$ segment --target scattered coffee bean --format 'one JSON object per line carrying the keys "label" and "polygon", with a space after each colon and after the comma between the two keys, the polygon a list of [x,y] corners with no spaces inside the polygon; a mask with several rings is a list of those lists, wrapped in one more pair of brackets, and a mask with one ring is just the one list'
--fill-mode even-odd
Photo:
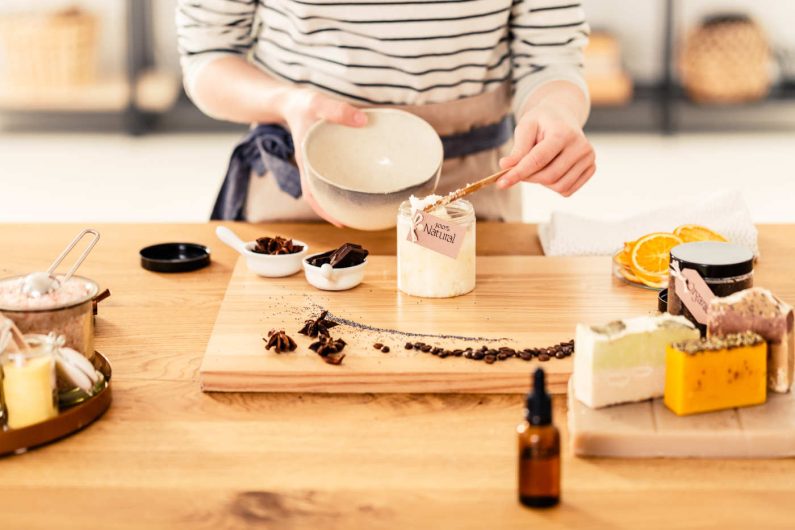
{"label": "scattered coffee bean", "polygon": [[387,346],[383,346],[381,349],[382,353],[388,353],[390,352],[390,348]]}
{"label": "scattered coffee bean", "polygon": [[420,349],[424,352],[429,352],[433,349],[432,346],[428,345],[422,345]]}
{"label": "scattered coffee bean", "polygon": [[546,353],[542,353],[538,355],[538,360],[542,362],[545,362],[550,360],[550,356]]}
{"label": "scattered coffee bean", "polygon": [[484,352],[480,351],[478,351],[473,354],[473,358],[476,360],[483,360],[485,356]]}
{"label": "scattered coffee bean", "polygon": [[532,355],[528,352],[527,351],[523,351],[520,355],[523,360],[528,361],[532,359]]}
{"label": "scattered coffee bean", "polygon": [[412,350],[414,347],[412,343],[408,342],[407,342],[404,347],[407,350]]}
{"label": "scattered coffee bean", "polygon": [[444,349],[440,347],[434,347],[433,349],[433,353],[435,354],[439,354],[444,351]]}
{"label": "scattered coffee bean", "polygon": [[510,356],[505,352],[499,352],[497,355],[497,360],[501,361],[505,360]]}
{"label": "scattered coffee bean", "polygon": [[460,349],[455,349],[457,350],[453,350],[452,354],[457,357],[459,357],[463,355],[464,351]]}
{"label": "scattered coffee bean", "polygon": [[379,349],[380,350],[383,346],[383,344],[379,343],[374,343],[373,346],[375,349]]}
{"label": "scattered coffee bean", "polygon": [[495,362],[496,358],[494,355],[488,354],[490,355],[485,355],[484,360],[487,364],[492,364]]}

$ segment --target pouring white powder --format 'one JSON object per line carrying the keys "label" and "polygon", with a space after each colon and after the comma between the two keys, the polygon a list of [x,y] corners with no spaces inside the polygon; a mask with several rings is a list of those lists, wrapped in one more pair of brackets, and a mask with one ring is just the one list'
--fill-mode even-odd
{"label": "pouring white powder", "polygon": [[[412,218],[416,212],[437,201],[442,196],[430,195],[421,199],[413,196],[409,199],[410,213],[405,213],[402,206],[398,220],[397,230],[398,264],[398,288],[405,293],[415,296],[437,298],[452,297],[468,293],[475,288],[475,218],[459,219],[468,225],[458,254],[455,259],[412,242],[409,237],[412,226]],[[473,212],[471,205],[465,201],[457,201],[446,207],[440,207],[429,213],[441,219],[454,219],[450,212]]]}

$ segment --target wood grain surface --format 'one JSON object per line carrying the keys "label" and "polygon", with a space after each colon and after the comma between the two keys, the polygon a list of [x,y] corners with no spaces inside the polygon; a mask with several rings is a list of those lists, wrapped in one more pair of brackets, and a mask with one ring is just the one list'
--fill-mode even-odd
{"label": "wood grain surface", "polygon": [[[212,224],[196,225],[98,225],[103,238],[81,271],[111,289],[112,297],[101,303],[97,326],[97,347],[113,362],[114,404],[102,419],[75,436],[19,456],[0,459],[0,527],[4,529],[101,528],[269,529],[434,528],[478,529],[491,528],[748,528],[792,528],[795,460],[742,461],[738,460],[689,461],[580,459],[563,452],[563,505],[548,511],[525,510],[515,500],[515,426],[522,416],[522,399],[516,395],[392,394],[311,394],[201,393],[198,377],[199,365],[237,256],[216,241]],[[44,267],[83,225],[17,225],[0,225],[1,275],[19,274]],[[170,240],[198,241],[213,247],[213,265],[195,273],[161,275],[139,269],[137,251],[143,245]],[[791,303],[795,298],[791,259],[795,226],[760,226],[761,259],[757,284],[776,283],[778,294]],[[395,252],[391,235],[353,233],[315,225],[254,226],[229,224],[246,239],[277,232],[330,248],[346,240],[362,242],[377,254]],[[480,255],[539,252],[534,226],[480,224],[478,238]],[[555,398],[555,419],[565,437],[565,400]]]}
{"label": "wood grain surface", "polygon": [[[526,392],[531,372],[542,364],[547,372],[550,390],[564,394],[572,368],[572,358],[528,362],[515,358],[493,364],[456,357],[443,358],[403,348],[406,341],[421,341],[450,349],[483,346],[520,348],[547,347],[572,339],[577,322],[604,323],[616,318],[655,312],[657,304],[656,292],[633,287],[610,277],[610,257],[480,256],[477,263],[477,287],[471,294],[447,299],[416,298],[397,291],[395,256],[371,256],[368,261],[364,282],[353,290],[338,292],[319,291],[307,283],[302,273],[285,278],[262,278],[248,270],[244,258],[238,259],[211,336],[200,372],[203,389],[216,391],[347,392],[446,392],[483,393]],[[313,340],[296,333],[306,320],[318,315],[322,307],[335,318],[392,332],[371,330],[345,324],[332,328],[332,335],[347,341],[345,362],[339,366],[329,366],[307,347]],[[295,352],[279,354],[264,349],[263,338],[269,329],[284,330],[300,345]],[[373,348],[374,343],[387,344],[391,351],[386,355]]]}

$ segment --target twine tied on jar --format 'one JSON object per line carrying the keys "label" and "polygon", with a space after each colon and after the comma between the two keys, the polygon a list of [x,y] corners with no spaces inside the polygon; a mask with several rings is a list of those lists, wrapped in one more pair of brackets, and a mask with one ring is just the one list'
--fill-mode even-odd
{"label": "twine tied on jar", "polygon": [[412,242],[417,242],[418,240],[417,230],[422,230],[423,226],[422,222],[424,218],[422,212],[418,210],[413,214],[411,221],[411,230],[410,234]]}

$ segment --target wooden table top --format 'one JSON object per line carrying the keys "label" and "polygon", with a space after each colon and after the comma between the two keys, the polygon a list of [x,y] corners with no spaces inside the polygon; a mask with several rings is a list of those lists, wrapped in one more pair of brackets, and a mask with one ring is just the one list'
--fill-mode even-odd
{"label": "wooden table top", "polygon": [[[108,414],[83,432],[54,444],[0,460],[0,528],[240,528],[522,528],[566,528],[737,527],[792,528],[795,460],[744,461],[736,460],[614,460],[573,458],[563,451],[563,504],[548,511],[530,511],[516,503],[516,425],[522,418],[522,396],[418,395],[208,394],[201,393],[196,373],[237,255],[215,239],[213,224],[183,225],[97,225],[103,238],[80,272],[112,290],[112,297],[100,304],[96,345],[113,363],[114,402]],[[0,225],[0,277],[42,269],[82,226],[74,225]],[[201,242],[213,248],[213,265],[199,272],[169,275],[152,273],[139,268],[137,249],[152,243],[172,240]],[[247,239],[274,232],[295,237],[320,248],[348,241],[361,242],[375,254],[394,253],[393,233],[355,233],[317,225],[237,225],[232,227]],[[795,279],[790,262],[795,225],[760,226],[761,260],[768,276],[776,276],[780,296],[795,302]],[[480,223],[477,243],[481,254],[538,254],[535,226]],[[555,400],[555,420],[565,436],[565,402]]]}

